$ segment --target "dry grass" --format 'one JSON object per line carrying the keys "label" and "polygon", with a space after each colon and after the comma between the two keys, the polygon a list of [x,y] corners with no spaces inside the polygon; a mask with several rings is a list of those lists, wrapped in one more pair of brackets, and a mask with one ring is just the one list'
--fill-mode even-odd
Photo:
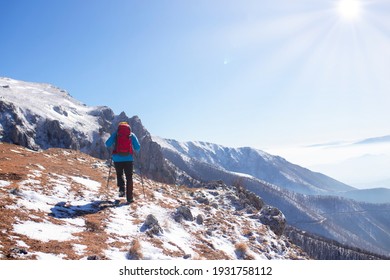
{"label": "dry grass", "polygon": [[[78,239],[78,244],[86,245],[85,255],[80,256],[74,253],[74,249],[72,245],[69,241],[56,241],[44,242],[31,239],[24,235],[13,233],[13,225],[21,221],[33,220],[37,222],[46,221],[55,224],[63,224],[62,220],[53,217],[42,211],[14,207],[21,192],[20,187],[20,183],[31,177],[32,171],[40,171],[39,186],[34,186],[35,189],[39,188],[42,193],[49,195],[54,185],[51,179],[57,176],[80,176],[80,174],[86,177],[101,183],[103,187],[107,185],[104,177],[105,169],[103,173],[101,168],[92,168],[93,163],[100,162],[103,167],[103,162],[76,151],[59,149],[51,149],[41,152],[34,152],[23,147],[2,143],[0,146],[0,156],[1,160],[0,173],[0,180],[5,180],[11,183],[9,186],[0,188],[0,226],[2,230],[0,232],[0,258],[9,258],[13,249],[18,246],[18,242],[23,242],[28,246],[27,251],[49,253],[57,255],[61,255],[66,259],[78,259],[93,254],[99,256],[104,256],[103,250],[107,248],[106,244],[107,236],[103,230],[105,226],[106,215],[105,210],[91,215],[85,216],[85,230],[79,233],[74,234]],[[75,183],[71,183],[71,191],[77,195],[82,195],[82,185]],[[36,259],[35,254],[30,254],[23,259]],[[107,191],[105,187],[100,190],[99,195]],[[78,158],[83,158],[83,165],[78,160]],[[26,181],[23,185],[27,186]]]}
{"label": "dry grass", "polygon": [[140,242],[136,239],[134,239],[131,244],[130,248],[127,255],[127,258],[131,260],[142,260],[143,258],[142,248]]}
{"label": "dry grass", "polygon": [[235,244],[235,252],[237,256],[239,259],[250,260],[254,260],[255,258],[249,253],[249,249],[247,245],[247,244],[240,242]]}
{"label": "dry grass", "polygon": [[88,221],[88,219],[85,223],[86,231],[91,232],[96,232],[100,231],[100,227],[98,223],[92,221]]}

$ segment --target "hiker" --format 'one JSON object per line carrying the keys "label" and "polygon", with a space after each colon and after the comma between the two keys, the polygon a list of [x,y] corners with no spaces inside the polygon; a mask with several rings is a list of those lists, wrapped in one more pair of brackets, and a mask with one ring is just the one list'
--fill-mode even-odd
{"label": "hiker", "polygon": [[[119,188],[119,197],[124,197],[126,192],[126,198],[128,203],[134,202],[133,195],[133,182],[132,178],[133,172],[133,155],[134,151],[138,152],[140,149],[140,144],[135,134],[131,132],[130,125],[126,122],[120,122],[117,129],[108,139],[105,144],[108,148],[114,145],[114,149],[112,153],[112,161],[113,161],[117,176],[117,185]],[[125,173],[126,183],[125,185],[124,176]],[[124,189],[126,184],[126,190]]]}

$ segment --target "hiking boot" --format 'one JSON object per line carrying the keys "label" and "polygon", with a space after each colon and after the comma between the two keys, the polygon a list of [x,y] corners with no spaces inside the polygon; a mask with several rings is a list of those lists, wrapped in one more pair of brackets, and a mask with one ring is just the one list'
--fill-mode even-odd
{"label": "hiking boot", "polygon": [[119,197],[124,197],[125,196],[125,192],[123,191],[119,191]]}
{"label": "hiking boot", "polygon": [[131,203],[135,201],[133,200],[135,199],[131,198],[126,201],[129,203]]}

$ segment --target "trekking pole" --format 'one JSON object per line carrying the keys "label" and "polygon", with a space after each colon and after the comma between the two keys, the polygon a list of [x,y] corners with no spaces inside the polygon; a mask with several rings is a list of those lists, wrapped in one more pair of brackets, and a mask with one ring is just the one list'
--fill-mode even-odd
{"label": "trekking pole", "polygon": [[112,155],[110,155],[110,161],[109,168],[109,172],[107,180],[107,184],[106,188],[108,189],[110,177],[111,175],[112,160]]}
{"label": "trekking pole", "polygon": [[142,169],[142,165],[140,160],[141,156],[141,151],[139,151],[139,156],[137,156],[138,160],[138,162],[140,173],[141,182],[143,190],[144,198],[146,198],[143,179]]}

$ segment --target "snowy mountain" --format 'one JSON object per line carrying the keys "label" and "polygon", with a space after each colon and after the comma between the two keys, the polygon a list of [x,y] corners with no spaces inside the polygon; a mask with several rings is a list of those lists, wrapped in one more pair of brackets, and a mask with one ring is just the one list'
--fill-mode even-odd
{"label": "snowy mountain", "polygon": [[113,115],[111,110],[105,107],[89,107],[72,98],[67,92],[51,85],[47,84],[30,83],[6,78],[0,78],[0,88],[1,100],[0,98],[1,117],[0,136],[2,141],[23,145],[31,149],[48,148],[54,146],[77,149],[84,151],[88,151],[97,148],[96,155],[105,155],[107,152],[101,149],[100,143],[107,132],[101,130],[102,122],[102,116],[109,115],[112,119]]}
{"label": "snowy mountain", "polygon": [[[373,204],[347,199],[340,195],[354,195],[355,189],[330,178],[290,163],[279,157],[268,154],[264,152],[249,148],[233,149],[214,144],[199,142],[182,142],[154,137],[152,138],[162,146],[163,153],[169,164],[177,169],[177,180],[189,183],[214,180],[222,180],[228,184],[239,184],[263,198],[265,202],[278,208],[285,214],[288,223],[298,228],[339,242],[346,245],[363,248],[370,251],[386,255],[390,255],[390,222],[389,218],[390,204]],[[308,195],[311,191],[313,195]]]}
{"label": "snowy mountain", "polygon": [[[209,165],[229,173],[250,178],[257,179],[273,184],[287,190],[303,194],[316,195],[331,195],[354,199],[358,201],[372,203],[390,203],[390,189],[384,188],[375,188],[368,190],[355,188],[338,181],[330,177],[289,162],[279,156],[275,156],[259,150],[248,147],[242,148],[230,148],[215,144],[202,142],[188,142],[182,143],[175,140],[163,139],[161,137],[153,136],[153,140],[162,146],[164,156],[171,162],[181,170],[186,170],[190,173],[192,177],[205,177],[204,171],[202,174],[196,174],[196,170],[191,170],[190,166],[198,164],[204,164]],[[378,155],[373,161],[371,156],[366,155],[365,158],[355,159],[349,164],[350,170],[366,170],[374,175],[376,171],[362,167],[372,163],[374,170],[378,163]],[[388,161],[388,157],[381,155]]]}
{"label": "snowy mountain", "polygon": [[182,170],[186,169],[184,165],[192,165],[194,161],[200,162],[206,164],[211,165],[225,171],[252,177],[262,180],[275,185],[280,186],[287,190],[304,194],[336,194],[342,192],[356,190],[354,188],[342,183],[322,174],[313,172],[297,165],[293,164],[278,156],[274,156],[262,151],[248,147],[242,148],[230,148],[215,144],[202,142],[188,142],[182,143],[175,140],[169,140],[158,137],[152,139],[161,145],[165,157]]}
{"label": "snowy mountain", "polygon": [[[250,148],[232,149],[213,144],[198,142],[183,143],[151,136],[137,117],[128,118],[124,112],[116,116],[109,107],[89,107],[74,99],[65,91],[47,84],[22,82],[6,78],[0,78],[0,142],[11,143],[26,147],[37,152],[18,151],[23,154],[44,155],[41,151],[51,147],[77,150],[98,158],[105,159],[109,158],[109,152],[104,146],[104,142],[120,121],[128,121],[141,142],[142,152],[136,159],[136,166],[142,166],[143,174],[153,181],[149,181],[149,185],[168,183],[169,193],[175,194],[176,198],[183,192],[190,197],[195,193],[185,188],[176,188],[171,185],[185,185],[205,188],[206,201],[216,197],[206,189],[209,181],[219,180],[228,186],[234,185],[242,187],[262,198],[266,205],[271,205],[282,211],[289,225],[314,234],[351,246],[360,248],[385,255],[390,255],[390,236],[389,205],[380,205],[365,203],[330,195],[343,191],[355,191],[351,187],[325,176],[290,163],[281,158]],[[58,166],[56,170],[49,172],[58,175],[41,182],[38,175],[30,179],[10,170],[6,171],[0,170],[2,177],[0,183],[2,191],[11,205],[31,199],[40,199],[40,195],[34,196],[37,191],[45,193],[44,189],[51,187],[50,196],[58,196],[62,199],[52,207],[52,198],[42,197],[47,205],[56,210],[48,215],[61,220],[49,220],[55,224],[66,223],[76,217],[91,218],[105,210],[121,210],[125,207],[116,207],[104,199],[94,197],[102,192],[97,190],[91,194],[81,189],[83,199],[72,194],[69,199],[51,182],[58,182],[67,189],[66,182],[72,187],[79,180],[60,173]],[[225,191],[218,200],[226,209],[230,207],[236,208],[237,199],[223,200],[224,196],[233,198],[237,195]],[[92,179],[88,171],[82,172],[82,165],[77,164],[71,175],[76,178],[82,176],[97,182],[102,179]],[[23,195],[23,200],[9,195],[18,195],[17,189],[21,186],[22,181],[22,188],[34,187],[34,191]],[[34,162],[48,170],[51,169],[34,158],[32,162],[25,162],[24,170]],[[77,160],[66,157],[73,164],[83,162],[84,156],[76,156]],[[139,202],[137,209],[149,209],[150,205]],[[171,209],[179,206],[179,202],[166,206]],[[136,224],[143,222],[125,217]],[[162,195],[154,192],[150,196],[159,197]],[[26,221],[29,214],[25,213],[22,220]],[[108,197],[116,196],[110,190]],[[32,221],[38,215],[34,212]],[[62,211],[65,216],[59,217]],[[160,213],[167,213],[164,209]],[[254,211],[251,215],[257,215]],[[14,236],[20,236],[20,232]]]}
{"label": "snowy mountain", "polygon": [[[113,177],[107,188],[108,167],[105,162],[77,151],[61,149],[51,149],[41,152],[35,152],[20,146],[0,143],[0,150],[2,161],[0,172],[0,259],[112,259],[116,260],[141,259],[308,259],[307,255],[280,233],[284,230],[283,216],[277,209],[265,206],[261,200],[244,190],[238,190],[219,183],[208,184],[208,188],[193,189],[165,184],[144,178],[142,184],[139,175],[135,175],[135,202],[130,205],[114,202],[117,197],[117,191]],[[269,213],[263,209],[270,209]]]}
{"label": "snowy mountain", "polygon": [[149,133],[143,126],[140,119],[136,116],[130,118],[123,112],[119,115],[115,115],[111,109],[105,106],[89,107],[73,98],[64,90],[48,84],[24,82],[8,78],[0,78],[0,141],[20,145],[33,150],[46,149],[52,147],[79,150],[95,157],[103,159],[109,158],[110,151],[105,147],[104,143],[120,121],[126,121],[130,123],[133,131],[138,137],[143,148],[143,152],[138,160],[143,167],[143,171],[152,178],[164,182],[173,183],[173,178],[169,168],[165,164],[159,145],[152,141]]}
{"label": "snowy mountain", "polygon": [[383,143],[390,142],[390,135],[385,135],[387,136],[376,137],[365,139],[357,142],[356,144],[368,144],[379,143]]}

